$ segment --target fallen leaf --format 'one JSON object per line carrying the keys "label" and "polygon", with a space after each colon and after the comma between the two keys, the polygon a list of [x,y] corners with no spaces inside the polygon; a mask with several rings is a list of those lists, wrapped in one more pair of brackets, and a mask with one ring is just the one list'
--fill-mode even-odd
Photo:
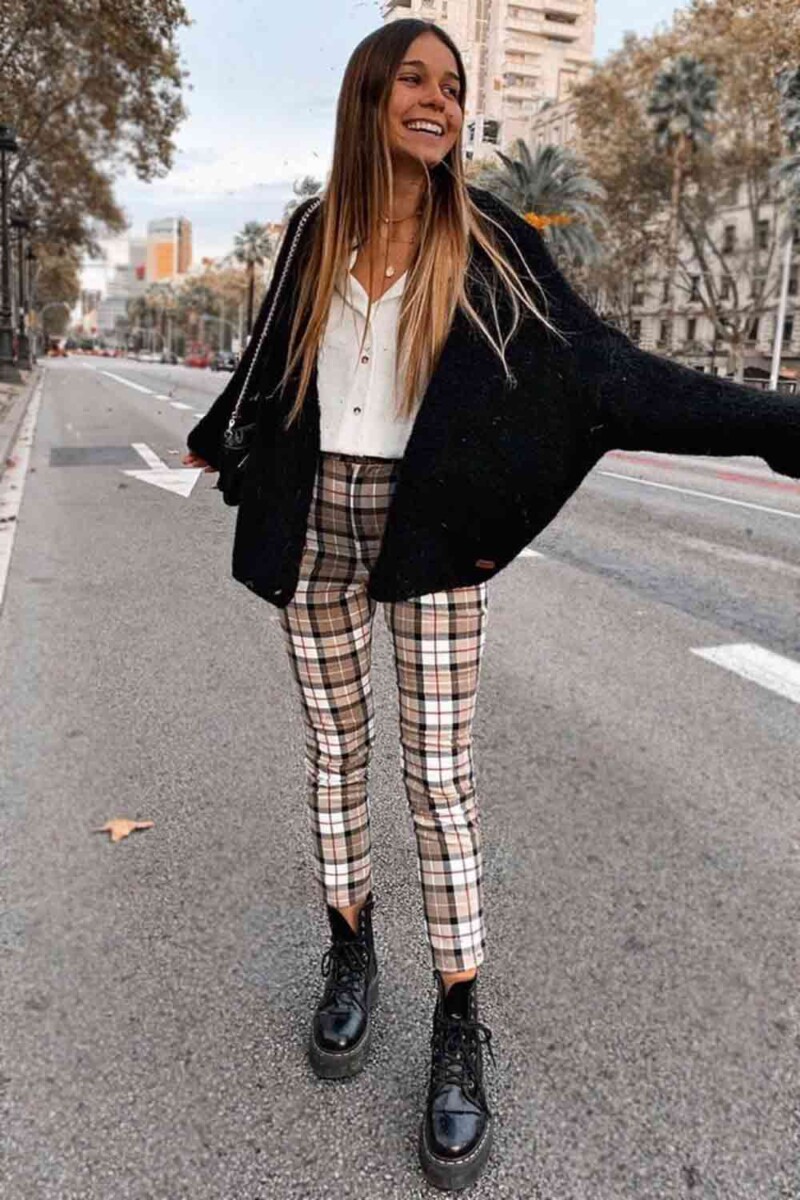
{"label": "fallen leaf", "polygon": [[143,830],[153,827],[154,821],[134,821],[124,818],[114,818],[108,822],[102,827],[94,829],[92,832],[108,832],[110,835],[110,840],[115,843],[127,837],[135,830]]}

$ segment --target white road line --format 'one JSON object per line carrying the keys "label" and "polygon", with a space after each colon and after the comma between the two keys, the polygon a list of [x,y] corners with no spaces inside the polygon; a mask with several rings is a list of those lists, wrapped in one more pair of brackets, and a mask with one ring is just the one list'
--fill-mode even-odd
{"label": "white road line", "polygon": [[637,478],[626,474],[599,470],[598,474],[640,485],[664,490],[668,490],[682,494],[716,501],[722,503],[800,520],[800,513],[742,501],[706,492]]}
{"label": "white road line", "polygon": [[154,395],[152,390],[125,378],[108,371],[102,370],[100,373],[120,383],[143,393],[150,395]]}
{"label": "white road line", "polygon": [[730,644],[732,645],[692,649],[692,653],[704,659],[729,670],[800,705],[800,663],[753,644]]}
{"label": "white road line", "polygon": [[202,419],[206,414],[203,412],[195,412],[194,411],[193,416],[198,419]]}
{"label": "white road line", "polygon": [[21,505],[39,408],[41,403],[44,385],[44,375],[37,387],[21,426],[17,440],[11,451],[12,464],[7,467],[0,483],[0,607],[3,602],[11,558],[18,522],[18,515]]}
{"label": "white road line", "polygon": [[155,399],[162,401],[171,401],[171,395],[161,394],[156,394]]}
{"label": "white road line", "polygon": [[540,552],[536,551],[526,547],[520,553],[519,557],[527,557],[542,558],[545,556]]}
{"label": "white road line", "polygon": [[171,406],[181,410],[191,411],[192,406],[189,405],[182,402],[171,401]]}
{"label": "white road line", "polygon": [[132,443],[133,448],[145,462],[149,468],[157,470],[163,470],[166,466],[150,448],[145,443]]}

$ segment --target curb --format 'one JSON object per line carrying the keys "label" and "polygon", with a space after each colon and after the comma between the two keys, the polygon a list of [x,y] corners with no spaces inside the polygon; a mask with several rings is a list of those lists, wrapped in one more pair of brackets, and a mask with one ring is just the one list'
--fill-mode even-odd
{"label": "curb", "polygon": [[12,453],[21,425],[37,386],[43,375],[43,369],[40,365],[32,369],[19,394],[14,401],[8,414],[0,424],[0,479],[1,481],[8,464],[8,460]]}

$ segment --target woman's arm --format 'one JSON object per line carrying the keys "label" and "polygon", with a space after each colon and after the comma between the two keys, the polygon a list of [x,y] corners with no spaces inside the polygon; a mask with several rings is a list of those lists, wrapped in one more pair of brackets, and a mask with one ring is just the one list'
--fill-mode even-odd
{"label": "woman's arm", "polygon": [[750,454],[763,457],[774,470],[800,479],[800,396],[752,389],[689,368],[638,348],[620,331],[604,322],[572,288],[551,257],[539,232],[497,200],[507,224],[512,221],[513,235],[547,297],[548,316],[567,339],[563,349],[576,357],[580,374],[604,427],[596,428],[599,440],[609,448],[720,456]]}
{"label": "woman's arm", "polygon": [[272,303],[276,287],[288,255],[291,242],[302,214],[314,198],[299,205],[291,217],[284,233],[268,290],[260,308],[247,346],[227,385],[201,420],[192,428],[187,437],[187,444],[191,452],[209,464],[215,470],[219,469],[222,449],[222,438],[246,378]]}

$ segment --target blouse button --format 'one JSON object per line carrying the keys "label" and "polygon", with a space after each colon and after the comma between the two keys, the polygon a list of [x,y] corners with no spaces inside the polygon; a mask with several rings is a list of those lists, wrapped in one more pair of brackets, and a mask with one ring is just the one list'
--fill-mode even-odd
{"label": "blouse button", "polygon": [[359,407],[354,407],[353,411],[356,415],[361,413],[361,408]]}
{"label": "blouse button", "polygon": [[365,364],[369,362],[369,356],[364,354],[361,358],[361,364]]}

